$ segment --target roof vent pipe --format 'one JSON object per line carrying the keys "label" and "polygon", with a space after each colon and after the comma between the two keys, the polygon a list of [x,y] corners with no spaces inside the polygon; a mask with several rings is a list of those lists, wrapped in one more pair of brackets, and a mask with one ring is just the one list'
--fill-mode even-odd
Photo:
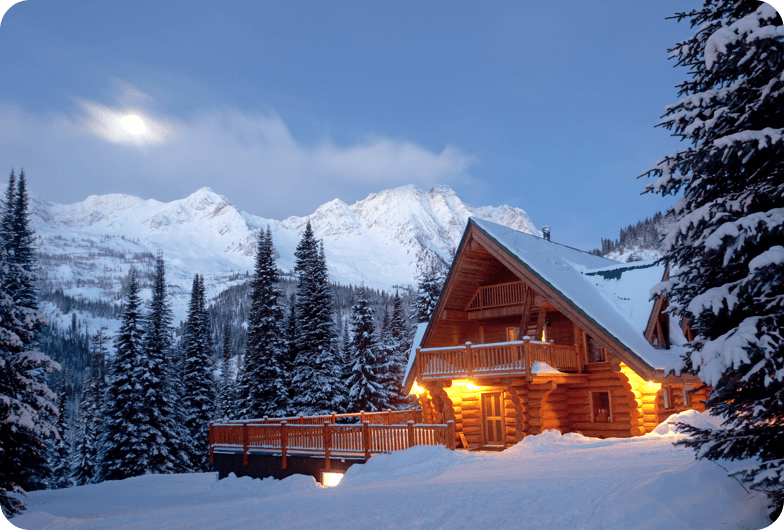
{"label": "roof vent pipe", "polygon": [[543,226],[542,229],[543,238],[548,241],[552,240],[551,239],[551,230],[549,226]]}

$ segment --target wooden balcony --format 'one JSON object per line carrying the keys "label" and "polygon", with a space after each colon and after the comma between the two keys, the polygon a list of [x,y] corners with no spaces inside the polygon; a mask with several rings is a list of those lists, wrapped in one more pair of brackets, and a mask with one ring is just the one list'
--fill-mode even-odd
{"label": "wooden balcony", "polygon": [[526,285],[521,281],[516,281],[502,284],[480,287],[468,305],[465,311],[476,311],[507,306],[524,304],[526,300]]}
{"label": "wooden balcony", "polygon": [[[244,465],[248,465],[248,455],[250,451],[280,455],[283,469],[287,469],[287,456],[302,455],[324,457],[328,469],[330,457],[362,457],[366,460],[374,454],[387,453],[419,445],[443,445],[450,449],[455,449],[455,429],[453,421],[443,425],[415,424],[414,420],[422,411],[417,411],[389,411],[373,413],[347,414],[336,414],[322,416],[244,420],[231,420],[209,423],[209,445],[210,463],[214,462],[214,451],[242,452]],[[361,418],[363,423],[337,424],[336,420],[355,417]],[[401,420],[401,424],[388,423]]]}
{"label": "wooden balcony", "polygon": [[534,362],[544,362],[560,371],[569,372],[581,372],[582,367],[576,350],[573,346],[556,345],[552,342],[542,342],[526,340],[489,344],[473,345],[469,342],[462,346],[453,347],[421,349],[417,350],[417,372],[419,381],[507,375],[525,375],[527,380],[532,379],[531,367]]}

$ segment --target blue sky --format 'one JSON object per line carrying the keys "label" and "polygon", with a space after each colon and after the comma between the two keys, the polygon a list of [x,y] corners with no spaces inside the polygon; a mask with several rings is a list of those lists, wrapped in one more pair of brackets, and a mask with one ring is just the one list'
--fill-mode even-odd
{"label": "blue sky", "polygon": [[[601,237],[617,237],[619,229],[667,207],[672,201],[640,193],[644,183],[634,177],[681,144],[664,129],[654,128],[666,105],[677,101],[675,85],[688,75],[667,58],[667,48],[692,35],[689,25],[664,18],[700,4],[694,1],[430,2],[268,2],[136,1],[132,2],[27,0],[12,7],[0,23],[0,169],[24,166],[34,193],[53,202],[72,203],[93,194],[126,193],[166,201],[184,197],[206,185],[250,213],[276,219],[311,213],[318,206],[336,197],[350,204],[380,190],[409,183],[425,188],[438,184],[449,184],[465,202],[478,206],[507,204],[525,209],[536,226],[551,225],[554,240],[589,250],[599,245]],[[119,120],[134,113],[144,124]]]}

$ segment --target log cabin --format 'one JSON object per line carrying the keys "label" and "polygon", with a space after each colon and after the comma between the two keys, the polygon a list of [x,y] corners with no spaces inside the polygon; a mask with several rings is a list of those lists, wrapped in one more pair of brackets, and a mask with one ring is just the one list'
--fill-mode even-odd
{"label": "log cabin", "polygon": [[404,392],[416,395],[428,423],[455,422],[456,445],[468,448],[502,449],[550,428],[595,437],[628,437],[646,434],[672,414],[689,409],[702,410],[709,391],[695,375],[675,375],[670,369],[677,365],[689,332],[664,311],[668,302],[661,296],[651,301],[650,288],[667,277],[664,266],[653,261],[620,263],[484,220],[470,218],[431,320],[418,327],[404,380]]}

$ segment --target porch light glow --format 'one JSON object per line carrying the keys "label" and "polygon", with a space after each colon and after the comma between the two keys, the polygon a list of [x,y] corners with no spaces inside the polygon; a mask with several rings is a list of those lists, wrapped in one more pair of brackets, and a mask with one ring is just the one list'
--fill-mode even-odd
{"label": "porch light glow", "polygon": [[479,387],[475,385],[472,381],[468,380],[459,380],[453,382],[453,386],[456,387],[463,387],[470,391],[478,391]]}
{"label": "porch light glow", "polygon": [[409,395],[414,395],[418,396],[424,393],[425,389],[423,387],[419,386],[417,382],[415,380],[414,382],[411,389],[409,393]]}
{"label": "porch light glow", "polygon": [[333,487],[338,485],[343,477],[343,473],[330,472],[322,471],[322,485],[325,487]]}

